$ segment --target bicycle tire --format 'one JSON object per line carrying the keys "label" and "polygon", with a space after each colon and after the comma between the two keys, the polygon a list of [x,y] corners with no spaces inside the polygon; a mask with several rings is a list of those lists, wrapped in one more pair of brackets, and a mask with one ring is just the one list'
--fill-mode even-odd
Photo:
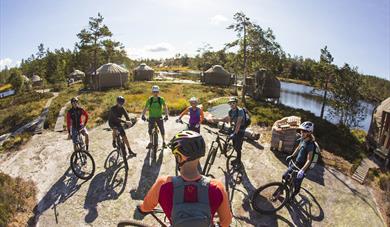
{"label": "bicycle tire", "polygon": [[217,152],[217,149],[214,147],[212,147],[209,152],[204,165],[203,170],[203,175],[206,175],[206,177],[209,173],[211,168],[214,163]]}
{"label": "bicycle tire", "polygon": [[[88,180],[93,177],[95,170],[95,162],[92,156],[88,152],[84,151],[76,151],[72,153],[70,160],[70,165],[73,172],[77,177],[84,180]],[[92,168],[91,172],[87,175],[83,175],[79,174],[75,165],[77,159],[80,159],[76,156],[84,154],[85,154],[87,160],[90,159],[92,164]]]}
{"label": "bicycle tire", "polygon": [[142,227],[153,227],[150,225],[148,225],[141,221],[133,220],[128,220],[126,221],[122,221],[118,223],[117,227],[133,226]]}
{"label": "bicycle tire", "polygon": [[[253,209],[258,212],[262,214],[273,214],[284,207],[289,200],[290,194],[289,190],[287,186],[281,182],[273,182],[264,185],[255,190],[251,198],[250,202]],[[274,186],[279,190],[283,190],[285,196],[283,200],[280,204],[279,206],[273,208],[267,209],[265,209],[265,206],[262,207],[258,205],[257,201],[264,200],[268,201],[267,202],[272,204],[272,202],[267,198],[261,195],[260,196],[261,192],[265,191],[265,189],[273,187]],[[274,195],[276,191],[272,193]],[[273,191],[272,189],[271,192]]]}

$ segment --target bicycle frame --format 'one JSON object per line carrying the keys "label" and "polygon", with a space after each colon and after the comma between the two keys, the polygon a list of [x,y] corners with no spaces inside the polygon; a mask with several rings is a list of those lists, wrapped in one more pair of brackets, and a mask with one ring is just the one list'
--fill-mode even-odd
{"label": "bicycle frame", "polygon": [[229,145],[230,139],[227,138],[225,139],[224,140],[219,132],[215,132],[207,128],[205,128],[209,133],[214,134],[217,136],[215,140],[213,141],[212,142],[209,151],[214,147],[214,144],[217,144],[217,151],[218,149],[222,152],[219,153],[222,154],[227,158],[230,156],[227,153],[227,149]]}

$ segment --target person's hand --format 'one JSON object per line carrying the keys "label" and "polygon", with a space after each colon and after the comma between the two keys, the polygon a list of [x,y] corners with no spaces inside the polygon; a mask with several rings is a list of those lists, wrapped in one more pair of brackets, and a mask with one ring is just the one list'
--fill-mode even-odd
{"label": "person's hand", "polygon": [[236,133],[232,133],[231,135],[230,133],[229,139],[233,139],[236,135]]}
{"label": "person's hand", "polygon": [[297,175],[297,179],[298,178],[300,179],[304,177],[304,172],[301,168],[301,171],[300,169]]}
{"label": "person's hand", "polygon": [[146,119],[145,115],[142,115],[141,118],[143,121],[146,121]]}
{"label": "person's hand", "polygon": [[288,162],[292,159],[292,155],[290,155],[286,157],[286,161]]}
{"label": "person's hand", "polygon": [[176,118],[176,123],[181,123],[181,119],[179,117],[177,120]]}
{"label": "person's hand", "polygon": [[126,125],[129,127],[133,126],[132,125],[132,122],[130,121],[126,121]]}
{"label": "person's hand", "polygon": [[165,115],[164,120],[165,121],[169,120],[168,119],[168,115]]}
{"label": "person's hand", "polygon": [[138,206],[136,208],[138,212],[144,216],[148,215],[150,213],[146,212],[143,212],[140,207],[140,205],[136,205]]}

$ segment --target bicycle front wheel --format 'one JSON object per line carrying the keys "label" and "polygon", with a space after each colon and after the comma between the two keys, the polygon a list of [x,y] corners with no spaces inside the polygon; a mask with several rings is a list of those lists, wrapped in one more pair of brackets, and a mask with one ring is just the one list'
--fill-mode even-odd
{"label": "bicycle front wheel", "polygon": [[118,223],[117,227],[135,226],[140,227],[151,227],[151,225],[148,225],[144,223],[141,221],[131,220],[127,220],[129,221],[122,221]]}
{"label": "bicycle front wheel", "polygon": [[88,152],[84,151],[76,151],[72,153],[70,160],[71,169],[76,176],[81,179],[86,180],[90,179],[94,175],[95,169],[95,164],[94,160],[90,154]]}
{"label": "bicycle front wheel", "polygon": [[216,148],[212,148],[208,154],[207,159],[206,157],[206,161],[203,168],[203,175],[207,175],[206,176],[209,174],[211,167],[213,164],[214,163],[217,152],[217,149]]}
{"label": "bicycle front wheel", "polygon": [[251,204],[253,209],[260,213],[265,214],[272,214],[281,209],[287,202],[289,198],[289,190],[286,185],[281,182],[274,182],[267,184],[260,187],[255,191],[251,199]]}

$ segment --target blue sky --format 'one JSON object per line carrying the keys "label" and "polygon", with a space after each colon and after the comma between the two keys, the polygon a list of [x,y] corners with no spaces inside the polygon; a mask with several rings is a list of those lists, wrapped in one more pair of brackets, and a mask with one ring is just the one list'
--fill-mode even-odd
{"label": "blue sky", "polygon": [[217,50],[236,37],[232,31],[224,29],[232,22],[233,13],[241,10],[254,21],[264,27],[271,27],[284,50],[292,55],[296,55],[318,59],[321,48],[327,45],[334,57],[336,64],[341,65],[345,62],[358,67],[360,72],[390,79],[390,0],[365,1],[361,0],[330,0],[326,1],[300,0],[239,0],[150,0],[136,1],[114,0],[110,1],[96,0],[0,0],[0,67],[18,64],[22,58],[26,58],[37,51],[37,46],[42,43],[51,49],[63,47],[73,49],[74,43],[78,41],[76,35],[81,29],[86,27],[90,16],[96,16],[100,11],[105,18],[105,22],[114,34],[113,38],[123,43],[130,57],[135,58],[154,57],[152,58],[170,57],[177,53],[196,54],[197,49],[207,42]]}

